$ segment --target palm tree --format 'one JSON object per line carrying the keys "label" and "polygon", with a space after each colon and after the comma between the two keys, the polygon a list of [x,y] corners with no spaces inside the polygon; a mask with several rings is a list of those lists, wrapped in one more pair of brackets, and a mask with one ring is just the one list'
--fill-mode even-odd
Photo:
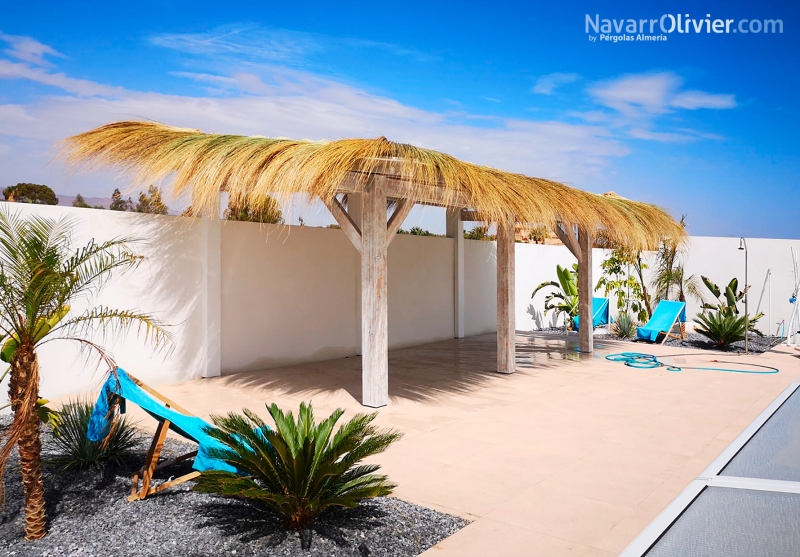
{"label": "palm tree", "polygon": [[[653,281],[653,285],[655,289],[655,297],[657,301],[668,300],[674,294],[678,301],[686,302],[688,295],[703,303],[704,298],[700,288],[700,283],[694,275],[686,276],[682,260],[684,250],[673,240],[664,240],[660,245],[656,255],[655,275]],[[687,215],[683,214],[680,221],[680,226],[685,230],[687,225],[686,221]],[[681,333],[685,337],[685,323],[680,323]]]}
{"label": "palm tree", "polygon": [[133,268],[143,259],[131,252],[132,238],[119,238],[98,244],[93,240],[75,249],[71,232],[73,221],[67,218],[57,220],[34,216],[24,219],[17,215],[0,211],[0,339],[3,343],[0,358],[10,365],[9,395],[14,417],[12,424],[0,438],[0,478],[14,446],[18,446],[25,499],[25,536],[29,541],[45,536],[45,504],[41,468],[41,447],[37,409],[39,394],[39,366],[37,350],[41,345],[54,340],[69,340],[98,355],[101,360],[114,367],[113,361],[103,348],[90,339],[93,329],[111,327],[115,332],[124,333],[134,326],[159,348],[171,342],[171,335],[160,322],[148,315],[135,311],[119,310],[98,306],[76,315],[70,315],[70,303],[79,298],[87,298],[98,291],[110,277],[113,271]]}

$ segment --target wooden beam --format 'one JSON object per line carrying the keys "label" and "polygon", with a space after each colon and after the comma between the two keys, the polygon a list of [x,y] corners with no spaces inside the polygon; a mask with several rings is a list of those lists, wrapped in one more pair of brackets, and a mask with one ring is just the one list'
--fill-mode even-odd
{"label": "wooden beam", "polygon": [[581,248],[578,239],[577,232],[574,225],[566,225],[562,223],[558,223],[555,227],[555,231],[558,237],[571,252],[580,262],[581,258]]}
{"label": "wooden beam", "polygon": [[330,203],[325,203],[334,218],[340,226],[347,237],[358,251],[361,252],[362,246],[362,236],[361,231],[335,196]]}
{"label": "wooden beam", "polygon": [[464,209],[460,211],[460,220],[463,222],[482,222],[483,220],[478,215],[477,211]]}
{"label": "wooden beam", "polygon": [[464,263],[464,242],[463,223],[460,217],[464,212],[456,208],[447,209],[446,216],[446,236],[454,239],[454,263],[453,267],[454,281],[454,338],[463,338],[465,335],[465,306]]}
{"label": "wooden beam", "polygon": [[[385,195],[390,198],[403,199],[412,197],[412,191],[415,203],[440,206],[455,206],[460,207],[471,206],[463,194],[455,194],[443,185],[431,185],[424,188],[418,188],[414,183],[390,176],[385,176],[377,173],[370,176],[382,176],[385,181]],[[355,193],[363,191],[369,179],[369,175],[356,172],[349,172],[336,191],[340,193]]]}
{"label": "wooden beam", "polygon": [[386,197],[385,180],[377,176],[363,193],[362,207],[361,272],[362,314],[362,404],[371,407],[382,407],[388,403],[388,287],[387,246]]}
{"label": "wooden beam", "polygon": [[593,313],[592,264],[592,245],[593,241],[592,234],[582,230],[578,231],[578,241],[580,252],[578,272],[579,314],[580,319],[579,338],[579,348],[581,352],[589,353],[593,352]]}
{"label": "wooden beam", "polygon": [[513,373],[515,369],[515,257],[514,222],[497,223],[497,359],[498,373]]}
{"label": "wooden beam", "polygon": [[390,245],[396,235],[402,224],[408,216],[414,205],[415,204],[406,199],[401,199],[398,202],[392,215],[387,224],[386,241],[387,248]]}

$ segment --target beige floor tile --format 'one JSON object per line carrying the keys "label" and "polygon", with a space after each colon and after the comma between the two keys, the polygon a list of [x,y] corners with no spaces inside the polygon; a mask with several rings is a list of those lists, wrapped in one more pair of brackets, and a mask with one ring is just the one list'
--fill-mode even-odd
{"label": "beige floor tile", "polygon": [[553,557],[585,555],[590,548],[536,532],[487,519],[483,519],[469,525],[454,535],[423,553],[421,557]]}

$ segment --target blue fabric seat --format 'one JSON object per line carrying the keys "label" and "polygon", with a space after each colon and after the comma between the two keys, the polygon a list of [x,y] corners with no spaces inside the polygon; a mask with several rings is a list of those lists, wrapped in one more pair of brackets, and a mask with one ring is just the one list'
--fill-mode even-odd
{"label": "blue fabric seat", "polygon": [[656,307],[649,321],[643,326],[637,328],[637,339],[655,342],[659,334],[663,333],[668,336],[676,322],[686,323],[686,302],[662,300]]}
{"label": "blue fabric seat", "polygon": [[[612,322],[610,314],[610,306],[608,298],[597,297],[593,297],[592,301],[593,305],[593,328],[606,325]],[[577,316],[573,320],[574,328],[577,332],[579,329],[579,316]]]}
{"label": "blue fabric seat", "polygon": [[154,396],[153,391],[129,375],[121,367],[111,372],[103,386],[91,416],[87,435],[90,440],[97,442],[105,438],[110,429],[114,414],[113,410],[115,402],[120,402],[120,412],[125,412],[125,401],[131,402],[140,407],[161,424],[167,423],[170,430],[198,444],[197,454],[194,458],[193,467],[198,472],[214,470],[237,472],[234,467],[209,455],[209,449],[225,449],[224,445],[207,434],[204,428],[211,427],[205,420],[174,408],[174,404],[169,403]]}

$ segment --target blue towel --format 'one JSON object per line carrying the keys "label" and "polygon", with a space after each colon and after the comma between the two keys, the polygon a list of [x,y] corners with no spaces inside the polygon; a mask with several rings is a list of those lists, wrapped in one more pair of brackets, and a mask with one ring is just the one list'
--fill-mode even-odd
{"label": "blue towel", "polygon": [[120,397],[123,401],[130,401],[139,406],[159,422],[170,421],[170,429],[182,436],[198,444],[198,452],[192,467],[199,472],[210,470],[237,472],[236,468],[207,454],[210,449],[226,449],[225,445],[208,435],[204,429],[210,425],[199,417],[185,415],[167,407],[138,386],[120,367],[114,372],[110,373],[108,378],[95,405],[90,421],[87,435],[90,440],[97,442],[105,438],[110,429],[112,416],[109,410],[114,397]]}
{"label": "blue towel", "polygon": [[640,339],[655,342],[660,333],[668,333],[677,318],[681,322],[686,322],[685,302],[676,301],[662,300],[657,306],[650,319],[644,326],[637,328],[637,338]]}
{"label": "blue towel", "polygon": [[[609,305],[609,298],[603,298],[593,297],[593,327],[601,326],[609,324],[611,321]],[[575,316],[573,320],[575,330],[579,331],[579,316]]]}

